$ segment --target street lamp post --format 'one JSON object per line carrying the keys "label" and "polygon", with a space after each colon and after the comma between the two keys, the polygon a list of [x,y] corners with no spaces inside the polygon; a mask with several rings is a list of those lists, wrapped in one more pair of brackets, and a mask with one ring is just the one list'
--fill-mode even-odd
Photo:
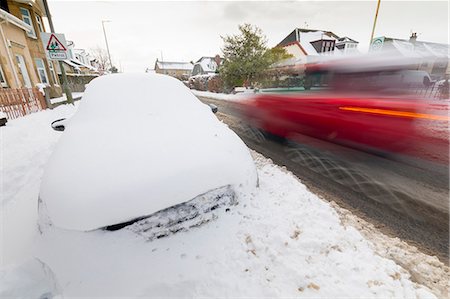
{"label": "street lamp post", "polygon": [[104,23],[110,22],[112,21],[106,20],[102,20],[102,24],[104,36],[107,50],[109,62],[110,64],[110,69],[112,69],[112,64],[109,48],[106,32],[105,28]]}

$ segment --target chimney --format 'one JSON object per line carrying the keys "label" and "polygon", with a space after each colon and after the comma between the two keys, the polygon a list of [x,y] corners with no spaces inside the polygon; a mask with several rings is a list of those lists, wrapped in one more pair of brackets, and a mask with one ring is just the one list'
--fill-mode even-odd
{"label": "chimney", "polygon": [[410,37],[409,39],[409,43],[410,42],[414,44],[416,42],[417,38],[417,33],[415,32],[413,32]]}
{"label": "chimney", "polygon": [[221,57],[217,54],[216,56],[215,54],[214,61],[216,62],[217,66],[219,66],[221,62]]}

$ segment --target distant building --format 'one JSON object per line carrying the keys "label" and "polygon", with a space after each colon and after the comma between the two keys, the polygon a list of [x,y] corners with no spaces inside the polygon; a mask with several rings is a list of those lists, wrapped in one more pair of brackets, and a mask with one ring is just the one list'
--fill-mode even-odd
{"label": "distant building", "polygon": [[317,56],[322,55],[342,54],[340,50],[352,49],[356,50],[358,42],[347,37],[340,38],[339,36],[330,31],[324,31],[320,30],[296,28],[276,46],[285,48],[287,52],[294,56],[296,58],[300,58],[306,56],[313,55]]}
{"label": "distant building", "polygon": [[215,57],[202,57],[194,64],[191,76],[215,74],[217,71],[220,64],[222,60],[217,54]]}
{"label": "distant building", "polygon": [[350,38],[345,36],[346,37],[341,37],[336,40],[335,47],[336,49],[340,50],[345,53],[353,53],[357,52],[357,50],[358,42]]}
{"label": "distant building", "polygon": [[330,31],[296,28],[280,42],[277,46],[285,49],[287,53],[292,55],[292,57],[277,63],[272,66],[272,70],[277,70],[283,73],[290,73],[296,75],[303,74],[305,65],[309,63],[344,55],[350,54],[358,52],[357,48],[358,42],[346,36],[341,37]]}
{"label": "distant building", "polygon": [[405,57],[416,58],[420,61],[423,57],[423,63],[417,68],[426,71],[430,74],[431,78],[435,80],[443,78],[450,75],[450,45],[444,44],[421,41],[417,41],[417,34],[413,32],[408,40],[383,36],[375,38],[371,41],[370,52],[385,52],[390,54],[388,55],[397,55]]}
{"label": "distant building", "polygon": [[176,78],[182,81],[187,81],[190,76],[193,69],[193,64],[189,62],[176,62],[160,61],[157,59],[155,63],[155,67],[154,68],[155,72],[161,74],[165,74]]}
{"label": "distant building", "polygon": [[[67,41],[68,47],[69,59],[64,60],[63,63],[64,68],[67,74],[75,74],[94,75],[98,75],[98,69],[92,65],[93,58],[91,58],[89,54],[86,50],[82,49],[75,49],[75,45],[73,41]],[[58,68],[58,74],[61,74],[59,67]]]}

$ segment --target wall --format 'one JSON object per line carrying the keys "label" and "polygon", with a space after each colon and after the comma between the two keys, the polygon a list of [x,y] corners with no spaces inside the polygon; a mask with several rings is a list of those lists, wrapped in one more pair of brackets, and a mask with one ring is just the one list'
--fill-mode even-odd
{"label": "wall", "polygon": [[298,59],[299,59],[306,56],[303,51],[302,51],[298,45],[299,44],[292,44],[290,45],[284,47],[284,48],[288,54],[290,54],[294,57]]}
{"label": "wall", "polygon": [[21,7],[26,9],[30,12],[31,18],[36,36],[36,38],[30,37],[25,33],[24,34],[26,42],[25,43],[28,47],[29,53],[32,59],[29,66],[27,61],[27,66],[29,69],[29,73],[30,77],[34,76],[37,80],[32,80],[34,87],[36,83],[40,83],[35,62],[35,58],[41,58],[44,62],[45,68],[48,79],[51,84],[50,91],[51,97],[58,97],[62,95],[62,91],[60,85],[59,87],[59,82],[54,82],[54,80],[48,65],[51,61],[47,59],[42,43],[39,29],[37,23],[36,19],[36,15],[39,15],[41,18],[44,31],[45,29],[42,16],[44,15],[43,8],[39,7],[35,2],[35,5],[31,6],[27,4],[21,3],[15,1],[9,0],[8,5],[10,13],[22,20],[22,15],[20,11]]}
{"label": "wall", "polygon": [[[25,31],[9,23],[1,25],[6,39],[10,41],[11,46],[9,50],[12,56],[14,66],[15,70],[12,70],[8,62],[8,59],[6,49],[1,51],[1,60],[3,68],[5,75],[8,81],[9,87],[14,88],[24,87],[24,83],[23,78],[18,67],[15,55],[18,54],[23,56],[25,61],[26,66],[30,80],[33,86],[39,82],[34,66],[34,62],[31,56],[29,47],[28,47],[26,35]],[[17,86],[14,78],[13,71],[17,72],[20,82],[21,86]]]}

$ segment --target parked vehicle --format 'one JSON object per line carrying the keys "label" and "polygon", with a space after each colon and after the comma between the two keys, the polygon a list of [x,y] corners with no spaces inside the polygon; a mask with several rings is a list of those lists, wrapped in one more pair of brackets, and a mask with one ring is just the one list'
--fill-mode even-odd
{"label": "parked vehicle", "polygon": [[[47,165],[40,191],[41,225],[51,224],[61,228],[86,231],[102,228],[117,229],[161,212],[166,216],[152,219],[163,220],[170,226],[178,224],[178,216],[183,220],[213,209],[218,205],[234,203],[240,190],[256,187],[257,176],[255,166],[247,148],[237,135],[211,113],[211,108],[201,103],[180,81],[165,75],[133,74],[115,74],[100,77],[90,82],[77,112],[70,120],[58,120],[51,125],[55,130],[64,131]],[[175,208],[184,205],[179,216]],[[163,235],[168,231],[159,231]]]}

